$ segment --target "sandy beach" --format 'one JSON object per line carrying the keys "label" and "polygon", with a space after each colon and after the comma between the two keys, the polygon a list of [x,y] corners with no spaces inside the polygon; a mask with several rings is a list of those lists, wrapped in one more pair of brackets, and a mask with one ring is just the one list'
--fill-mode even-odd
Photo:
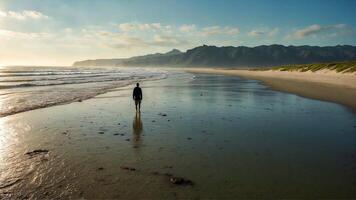
{"label": "sandy beach", "polygon": [[[228,199],[247,198],[346,198],[355,196],[355,114],[337,104],[310,99],[269,89],[258,81],[232,76],[225,76],[210,74],[193,74],[177,72],[169,75],[166,79],[141,82],[144,96],[141,114],[135,114],[131,93],[133,85],[117,88],[91,99],[24,112],[0,118],[0,198],[5,199],[27,198],[32,199],[78,198],[93,199],[173,199],[222,198]],[[174,184],[183,177],[183,184]]]}
{"label": "sandy beach", "polygon": [[291,72],[270,70],[266,71],[239,70],[233,69],[200,68],[187,68],[185,71],[195,73],[203,73],[218,74],[238,76],[249,78],[262,81],[266,84],[274,89],[281,91],[294,93],[306,97],[325,101],[329,101],[345,105],[355,111],[356,109],[356,73],[338,73],[334,71],[325,70],[314,72]]}

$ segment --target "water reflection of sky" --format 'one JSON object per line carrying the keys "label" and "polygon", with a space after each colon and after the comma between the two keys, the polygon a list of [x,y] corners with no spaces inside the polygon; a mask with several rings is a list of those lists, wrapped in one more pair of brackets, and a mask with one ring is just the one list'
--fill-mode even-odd
{"label": "water reflection of sky", "polygon": [[[143,94],[142,113],[135,113],[131,93],[134,86],[129,86],[93,99],[62,106],[56,106],[8,117],[12,120],[11,127],[2,123],[0,128],[8,130],[12,127],[17,135],[0,133],[2,144],[17,138],[16,149],[19,154],[11,160],[26,159],[23,154],[26,149],[46,148],[50,150],[49,160],[38,165],[45,167],[37,174],[43,177],[54,177],[62,183],[53,183],[53,188],[56,192],[59,184],[65,184],[73,191],[79,187],[83,189],[87,197],[109,198],[130,191],[146,191],[148,187],[156,196],[176,190],[161,177],[151,176],[151,172],[167,172],[193,179],[199,189],[184,187],[184,193],[190,192],[202,197],[217,197],[223,193],[237,197],[240,193],[270,195],[281,193],[299,195],[306,198],[308,194],[352,193],[355,171],[350,166],[346,166],[355,151],[356,137],[354,133],[355,115],[338,104],[312,100],[286,93],[270,90],[258,82],[234,77],[207,75],[195,75],[194,80],[190,74],[176,74],[165,80],[142,82]],[[136,167],[140,173],[120,171],[120,166]],[[1,148],[0,157],[8,154],[13,150]],[[44,193],[35,189],[31,191],[39,197]],[[99,194],[94,191],[106,189],[106,193]],[[74,179],[68,179],[68,174],[75,174]],[[24,180],[23,187],[27,188],[27,184]],[[105,170],[98,171],[99,166]],[[111,184],[100,184],[106,181]],[[43,180],[44,185],[49,183]]]}

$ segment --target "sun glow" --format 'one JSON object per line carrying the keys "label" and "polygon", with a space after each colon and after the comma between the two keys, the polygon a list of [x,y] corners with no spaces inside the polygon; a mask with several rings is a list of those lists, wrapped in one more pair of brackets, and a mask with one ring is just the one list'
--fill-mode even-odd
{"label": "sun glow", "polygon": [[[6,120],[4,118],[0,118],[0,170],[3,166],[1,165],[5,163],[4,158],[5,160],[5,157],[7,144],[6,143],[7,138],[6,135],[7,129],[6,124]],[[1,101],[0,103],[1,105]]]}

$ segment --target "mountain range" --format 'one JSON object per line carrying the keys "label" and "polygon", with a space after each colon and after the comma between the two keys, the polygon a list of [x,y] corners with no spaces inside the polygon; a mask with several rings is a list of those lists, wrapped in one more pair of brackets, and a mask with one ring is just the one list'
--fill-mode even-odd
{"label": "mountain range", "polygon": [[174,49],[166,53],[159,53],[120,59],[101,59],[78,61],[73,64],[73,66],[134,66],[138,67],[145,66],[170,66],[179,67],[181,66],[188,67],[265,67],[281,65],[318,63],[356,60],[356,46],[345,45],[329,46],[324,47],[314,46],[294,46],[272,45],[264,45],[253,47],[240,46],[236,47],[231,46],[221,47],[203,45],[188,50],[184,52]]}

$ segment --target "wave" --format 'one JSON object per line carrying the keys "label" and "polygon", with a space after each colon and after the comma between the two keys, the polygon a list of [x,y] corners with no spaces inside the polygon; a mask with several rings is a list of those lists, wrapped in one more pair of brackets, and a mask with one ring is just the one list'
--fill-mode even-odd
{"label": "wave", "polygon": [[40,78],[24,79],[6,79],[0,80],[0,84],[2,81],[3,83],[20,82],[26,82],[43,81],[50,81],[59,80],[72,79],[89,78],[101,77],[106,76],[110,76],[108,75],[89,75],[85,76],[81,76],[67,77],[49,78]]}
{"label": "wave", "polygon": [[41,83],[37,84],[27,83],[12,85],[0,85],[0,89],[21,88],[22,87],[34,87],[53,86],[63,85],[74,84],[78,84],[93,83],[112,82],[116,81],[120,81],[130,79],[139,80],[147,78],[145,77],[128,77],[124,78],[120,77],[122,78],[113,78],[107,79],[93,80],[81,79],[77,79],[77,81],[73,81],[54,83]]}
{"label": "wave", "polygon": [[[10,78],[2,79],[0,87],[0,117],[2,117],[30,110],[79,101],[85,100],[107,92],[115,88],[132,84],[137,81],[155,80],[159,79],[166,78],[167,73],[163,71],[154,71],[139,69],[131,69],[111,70],[102,69],[101,71],[96,70],[75,72],[76,76],[72,73],[65,75],[61,72],[59,77],[56,77],[52,74],[59,74],[58,72],[48,73],[45,75],[34,78],[33,74],[39,74],[35,68],[33,72],[28,72],[29,76],[22,78],[16,78],[19,76],[14,76]],[[22,72],[26,70],[17,70]]]}
{"label": "wave", "polygon": [[32,76],[54,76],[58,75],[62,76],[66,75],[65,76],[79,75],[84,74],[106,74],[121,73],[119,72],[89,72],[91,71],[84,72],[86,71],[80,72],[65,72],[61,71],[63,72],[48,72],[44,73],[40,72],[36,72],[18,73],[14,73],[16,72],[10,73],[0,73],[0,77],[15,77]]}

